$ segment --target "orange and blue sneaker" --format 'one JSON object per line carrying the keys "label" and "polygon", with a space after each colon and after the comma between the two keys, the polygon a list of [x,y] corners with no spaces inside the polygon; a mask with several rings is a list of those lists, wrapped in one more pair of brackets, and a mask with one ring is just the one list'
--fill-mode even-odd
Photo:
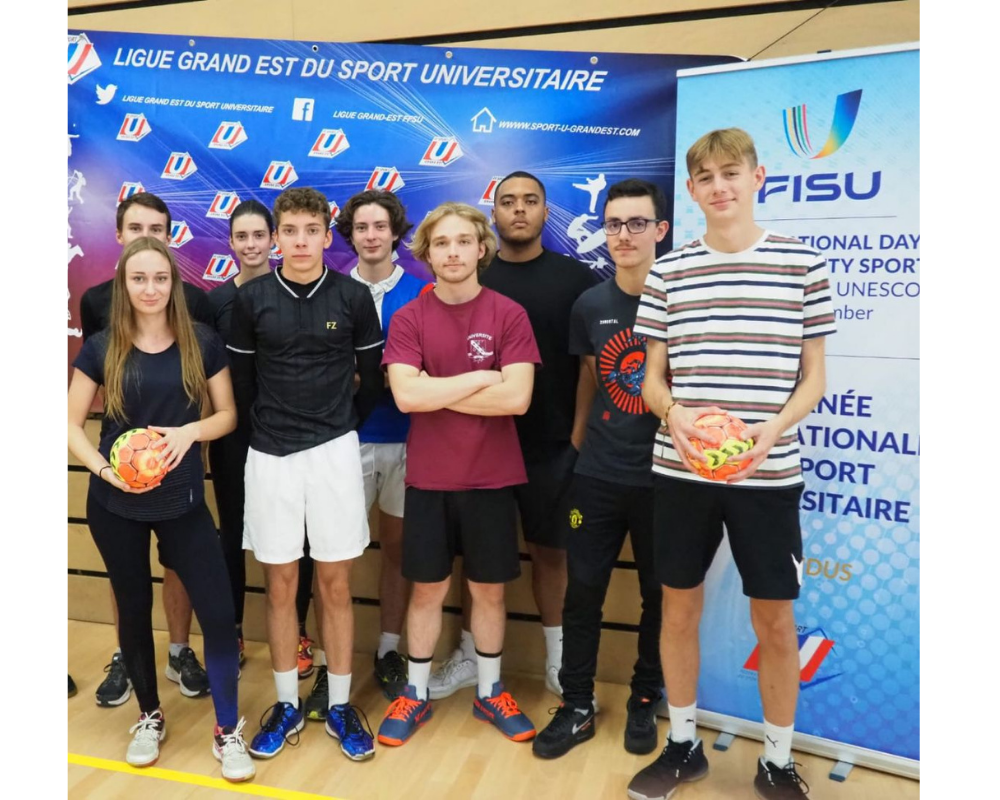
{"label": "orange and blue sneaker", "polygon": [[521,712],[512,696],[505,690],[502,681],[494,683],[490,695],[485,697],[478,696],[478,691],[473,706],[473,716],[482,721],[492,723],[507,738],[518,742],[530,740],[537,734],[534,726],[525,714]]}
{"label": "orange and blue sneaker", "polygon": [[301,680],[310,676],[314,670],[314,664],[312,648],[313,642],[308,636],[300,636],[299,641],[297,658],[298,678]]}
{"label": "orange and blue sneaker", "polygon": [[366,716],[364,726],[359,718],[358,709],[350,704],[339,704],[329,708],[326,718],[326,732],[332,737],[340,741],[340,749],[350,760],[361,761],[375,756],[374,741]]}
{"label": "orange and blue sneaker", "polygon": [[[282,751],[286,742],[293,746],[298,744],[298,734],[305,726],[305,719],[300,709],[290,703],[277,702],[263,714],[261,729],[253,738],[249,747],[250,754],[257,758],[272,758]],[[263,718],[267,717],[266,723]]]}
{"label": "orange and blue sneaker", "polygon": [[430,700],[418,700],[416,696],[416,688],[408,683],[400,695],[389,705],[384,718],[380,726],[377,738],[381,744],[392,746],[401,746],[424,724],[432,717],[432,709]]}

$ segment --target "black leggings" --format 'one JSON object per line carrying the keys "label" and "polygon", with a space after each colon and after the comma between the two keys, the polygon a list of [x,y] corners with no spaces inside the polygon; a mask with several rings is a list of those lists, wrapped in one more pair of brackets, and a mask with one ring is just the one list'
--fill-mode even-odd
{"label": "black leggings", "polygon": [[143,522],[126,519],[109,511],[88,495],[87,514],[90,530],[105,563],[119,610],[119,641],[126,671],[132,682],[142,712],[149,713],[159,708],[152,624],[153,593],[150,565],[150,530],[156,533],[159,545],[187,591],[203,632],[206,667],[218,724],[224,726],[235,726],[238,721],[237,705],[238,651],[229,581],[219,541],[211,515],[203,501],[180,518],[155,522]]}
{"label": "black leggings", "polygon": [[243,548],[245,490],[244,476],[250,437],[250,431],[240,427],[228,435],[209,443],[210,465],[220,523],[219,534],[226,565],[230,580],[236,624],[242,627],[246,584],[246,571],[245,552]]}

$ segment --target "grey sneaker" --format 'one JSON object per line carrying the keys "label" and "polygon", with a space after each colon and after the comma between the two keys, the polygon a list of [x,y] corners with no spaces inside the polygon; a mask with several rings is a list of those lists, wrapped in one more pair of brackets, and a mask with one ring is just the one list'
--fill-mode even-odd
{"label": "grey sneaker", "polygon": [[461,648],[457,648],[448,659],[441,664],[430,676],[428,683],[429,698],[433,700],[442,699],[450,696],[460,689],[478,685],[478,665],[475,659],[466,659]]}
{"label": "grey sneaker", "polygon": [[695,781],[707,775],[709,766],[704,754],[702,740],[697,740],[678,743],[667,738],[667,743],[660,755],[655,761],[634,776],[628,787],[628,796],[633,800],[668,800],[682,783]]}
{"label": "grey sneaker", "polygon": [[245,719],[241,718],[235,727],[217,728],[214,736],[213,755],[222,763],[222,777],[231,782],[240,782],[249,780],[255,776],[255,766],[248,752],[247,745],[242,735],[245,724]]}
{"label": "grey sneaker", "polygon": [[129,729],[129,733],[135,735],[127,750],[126,760],[131,766],[142,767],[150,766],[157,761],[159,754],[159,743],[165,739],[165,725],[161,711],[159,709],[149,714],[141,714],[137,723]]}

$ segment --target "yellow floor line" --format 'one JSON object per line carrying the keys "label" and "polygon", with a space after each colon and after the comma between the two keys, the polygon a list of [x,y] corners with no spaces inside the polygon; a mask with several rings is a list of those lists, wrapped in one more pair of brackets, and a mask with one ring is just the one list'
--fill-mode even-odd
{"label": "yellow floor line", "polygon": [[125,773],[140,777],[149,777],[215,789],[280,800],[338,800],[328,795],[321,795],[287,789],[258,785],[253,782],[239,783],[231,783],[223,779],[155,767],[136,768],[124,762],[69,753],[68,763],[91,768]]}

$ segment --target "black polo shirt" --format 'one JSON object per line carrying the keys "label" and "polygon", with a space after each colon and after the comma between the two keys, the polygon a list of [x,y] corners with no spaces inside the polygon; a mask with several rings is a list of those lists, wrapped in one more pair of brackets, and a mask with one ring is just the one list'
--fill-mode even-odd
{"label": "black polo shirt", "polygon": [[[108,327],[110,315],[113,279],[88,288],[80,299],[80,311],[83,339],[87,339],[92,335]],[[206,293],[198,287],[182,281],[185,299],[192,320],[215,328],[212,308]]]}
{"label": "black polo shirt", "polygon": [[315,286],[302,298],[277,270],[243,284],[235,295],[228,346],[234,357],[234,370],[239,369],[239,354],[253,356],[256,375],[256,394],[250,414],[252,428],[251,447],[260,452],[281,457],[315,447],[357,428],[358,420],[353,401],[356,352],[380,348],[384,339],[374,303],[368,288],[347,276],[325,269]]}

